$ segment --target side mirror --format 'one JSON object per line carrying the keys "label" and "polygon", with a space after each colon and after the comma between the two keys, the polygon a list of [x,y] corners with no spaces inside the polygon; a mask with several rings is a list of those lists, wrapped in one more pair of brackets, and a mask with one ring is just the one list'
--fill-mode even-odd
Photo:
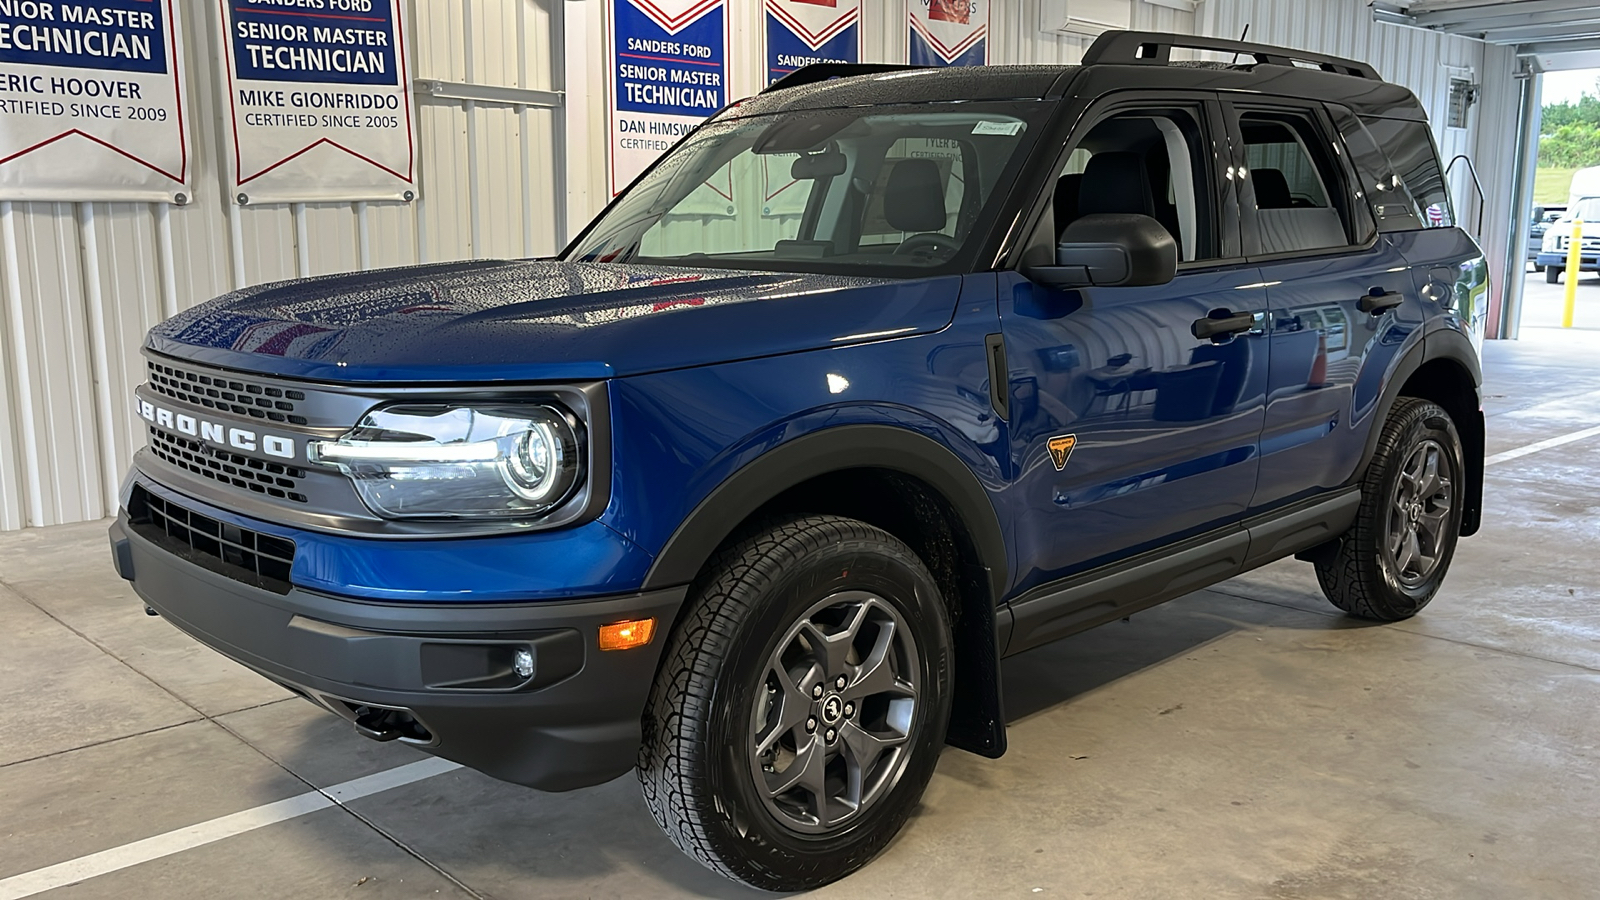
{"label": "side mirror", "polygon": [[1055,266],[1034,267],[1025,272],[1033,281],[1062,287],[1149,286],[1169,283],[1176,275],[1178,252],[1173,236],[1156,219],[1140,214],[1092,214],[1075,219],[1064,231],[1057,249]]}

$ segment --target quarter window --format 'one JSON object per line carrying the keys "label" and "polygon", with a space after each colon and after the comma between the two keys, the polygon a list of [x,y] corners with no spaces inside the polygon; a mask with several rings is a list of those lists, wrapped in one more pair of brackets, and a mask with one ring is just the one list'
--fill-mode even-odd
{"label": "quarter window", "polygon": [[1393,172],[1408,193],[1421,227],[1448,227],[1454,224],[1453,211],[1430,130],[1424,122],[1373,117],[1362,120],[1375,141],[1384,151],[1392,166]]}

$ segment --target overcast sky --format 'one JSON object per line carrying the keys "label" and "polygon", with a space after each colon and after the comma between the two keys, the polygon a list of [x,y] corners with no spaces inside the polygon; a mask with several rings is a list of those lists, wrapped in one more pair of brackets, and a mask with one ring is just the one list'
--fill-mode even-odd
{"label": "overcast sky", "polygon": [[1597,89],[1597,79],[1600,79],[1600,69],[1589,69],[1585,70],[1561,71],[1545,73],[1543,77],[1541,101],[1546,105],[1564,102],[1575,102],[1584,94],[1600,94],[1600,89]]}

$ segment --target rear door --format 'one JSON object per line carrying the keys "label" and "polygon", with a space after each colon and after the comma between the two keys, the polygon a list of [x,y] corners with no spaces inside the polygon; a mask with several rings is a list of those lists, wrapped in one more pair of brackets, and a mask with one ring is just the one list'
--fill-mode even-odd
{"label": "rear door", "polygon": [[1247,254],[1260,271],[1269,303],[1270,362],[1258,482],[1250,512],[1265,512],[1346,484],[1360,461],[1387,370],[1413,340],[1420,340],[1422,311],[1406,258],[1388,236],[1379,233],[1364,190],[1328,112],[1318,104],[1255,100],[1242,96],[1225,98],[1223,105],[1246,175],[1239,181],[1242,235]]}
{"label": "rear door", "polygon": [[[1204,93],[1181,98],[1168,93],[1158,99],[1110,101],[1090,110],[1061,151],[1053,173],[1054,203],[1039,226],[1053,233],[1034,237],[1051,247],[1069,220],[1092,213],[1144,213],[1163,222],[1180,248],[1180,271],[1169,285],[1061,290],[1030,282],[1021,272],[1001,273],[1001,316],[1011,384],[1011,454],[1017,481],[1009,488],[1017,592],[1241,519],[1254,487],[1267,364],[1265,335],[1250,333],[1265,317],[1266,297],[1257,272],[1239,253],[1232,174],[1219,165],[1226,154],[1226,137],[1214,99]],[[1197,319],[1237,315],[1254,318],[1240,333],[1201,340],[1191,332]]]}

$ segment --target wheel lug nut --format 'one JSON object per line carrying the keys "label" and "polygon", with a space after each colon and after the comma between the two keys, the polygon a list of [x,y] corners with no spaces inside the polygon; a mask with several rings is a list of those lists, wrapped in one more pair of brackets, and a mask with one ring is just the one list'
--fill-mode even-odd
{"label": "wheel lug nut", "polygon": [[855,711],[855,707],[854,703],[846,703],[843,713],[846,718],[853,716]]}
{"label": "wheel lug nut", "polygon": [[831,743],[836,739],[837,733],[834,729],[831,728],[826,731],[824,736],[826,742]]}
{"label": "wheel lug nut", "polygon": [[847,683],[847,679],[845,675],[839,675],[835,681],[835,687],[840,690],[844,689]]}
{"label": "wheel lug nut", "polygon": [[808,717],[805,725],[807,733],[814,733],[817,726],[817,721],[815,717]]}
{"label": "wheel lug nut", "polygon": [[812,693],[813,698],[820,699],[824,692],[823,685],[819,684],[814,687]]}

